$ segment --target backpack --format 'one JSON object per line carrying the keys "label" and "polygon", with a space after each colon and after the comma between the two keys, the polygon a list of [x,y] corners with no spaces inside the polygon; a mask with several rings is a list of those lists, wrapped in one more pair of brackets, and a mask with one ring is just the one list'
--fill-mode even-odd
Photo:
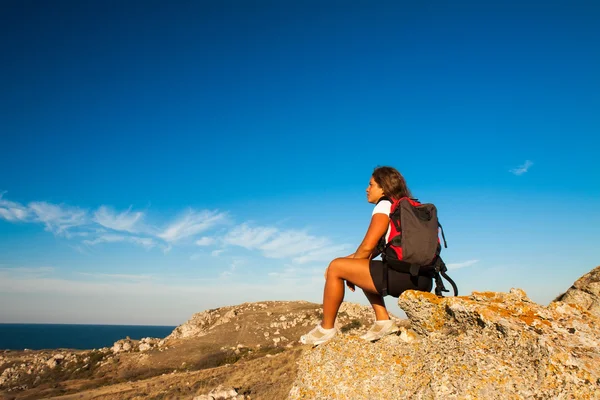
{"label": "backpack", "polygon": [[450,292],[445,288],[442,277],[446,279],[453,287],[454,295],[458,296],[458,289],[453,280],[446,273],[448,269],[440,256],[441,246],[438,229],[441,231],[444,245],[447,249],[447,244],[442,227],[437,218],[437,208],[431,203],[422,204],[416,199],[404,197],[394,201],[384,196],[378,201],[387,200],[392,203],[390,214],[389,238],[386,243],[386,234],[381,238],[378,247],[384,264],[383,284],[383,296],[387,295],[387,288],[388,268],[401,272],[410,273],[411,277],[415,278],[419,275],[428,275],[434,277],[436,285],[435,292],[437,296],[443,296],[443,292]]}

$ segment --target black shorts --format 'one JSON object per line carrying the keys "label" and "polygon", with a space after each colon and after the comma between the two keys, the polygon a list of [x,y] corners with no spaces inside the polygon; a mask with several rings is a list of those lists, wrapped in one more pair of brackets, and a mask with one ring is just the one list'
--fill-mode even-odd
{"label": "black shorts", "polygon": [[[417,290],[429,292],[432,290],[433,284],[433,277],[420,275],[416,277],[412,277],[409,273],[398,272],[388,267],[388,295],[395,297],[399,297],[405,290]],[[380,295],[383,291],[383,262],[380,260],[370,260],[370,272],[374,285]]]}

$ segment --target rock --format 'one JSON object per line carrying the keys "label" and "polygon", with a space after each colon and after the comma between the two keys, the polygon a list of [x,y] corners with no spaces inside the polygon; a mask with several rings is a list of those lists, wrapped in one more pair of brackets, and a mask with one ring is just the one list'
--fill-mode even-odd
{"label": "rock", "polygon": [[118,341],[117,343],[116,341],[111,349],[114,354],[116,354],[122,351],[122,343]]}
{"label": "rock", "polygon": [[[194,314],[191,319],[176,328],[165,340],[186,338],[203,336],[209,333],[209,331],[220,325],[229,323],[241,313],[243,309],[243,305],[241,306],[236,306],[224,307],[219,309],[209,310]],[[224,316],[220,314],[224,312]]]}
{"label": "rock", "polygon": [[8,382],[13,379],[16,374],[14,373],[16,372],[14,368],[9,367],[4,370],[0,376],[0,387],[2,387]]}
{"label": "rock", "polygon": [[400,334],[399,336],[401,340],[407,343],[417,340],[418,340],[418,336],[415,332],[404,327],[400,327]]}
{"label": "rock", "polygon": [[236,390],[232,388],[223,388],[220,384],[218,387],[209,392],[209,396],[210,396],[215,400],[225,400],[234,398],[238,395]]}
{"label": "rock", "polygon": [[[126,338],[128,339],[121,339],[114,343],[111,349],[112,353],[115,354],[123,352],[128,352],[134,350],[134,345],[132,341],[133,340]],[[138,346],[146,345],[148,343],[143,343]]]}
{"label": "rock", "polygon": [[600,266],[594,269],[577,280],[565,293],[558,297],[555,301],[560,301],[571,304],[575,304],[595,315],[596,317],[600,317]]}
{"label": "rock", "polygon": [[140,352],[144,352],[150,350],[152,346],[150,344],[146,343],[141,343],[138,348]]}
{"label": "rock", "polygon": [[238,395],[237,391],[233,388],[225,388],[220,384],[218,387],[210,391],[208,394],[204,395],[195,396],[192,400],[221,400],[238,399],[242,399],[245,397],[242,395]]}
{"label": "rock", "polygon": [[[525,398],[547,399],[564,398],[597,398],[600,388],[600,320],[593,312],[593,308],[556,300],[546,307],[533,303],[521,289],[512,289],[509,293],[475,292],[469,296],[440,298],[430,293],[406,291],[397,302],[410,319],[411,329],[401,328],[399,335],[390,335],[374,343],[365,343],[356,336],[340,335],[323,345],[307,350],[299,361],[299,372],[287,399],[369,399],[412,398],[435,399],[481,398],[490,399]],[[584,292],[590,294],[593,290],[588,283]]]}

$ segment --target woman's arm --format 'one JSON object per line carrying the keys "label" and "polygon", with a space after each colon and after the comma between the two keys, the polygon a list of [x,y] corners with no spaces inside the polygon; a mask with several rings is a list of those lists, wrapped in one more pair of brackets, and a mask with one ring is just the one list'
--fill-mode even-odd
{"label": "woman's arm", "polygon": [[353,258],[368,259],[372,258],[373,254],[377,254],[376,248],[380,239],[387,231],[389,223],[389,218],[386,214],[380,213],[375,213],[372,217],[368,230],[363,240],[354,254]]}
{"label": "woman's arm", "polygon": [[[379,254],[376,248],[380,238],[387,232],[389,222],[389,218],[386,214],[378,213],[372,216],[371,222],[367,232],[362,242],[355,253],[354,253],[343,258],[354,258],[371,259],[375,257]],[[327,277],[327,269],[326,267],[324,274],[325,280]],[[347,282],[348,286],[353,290],[354,290],[351,283]]]}

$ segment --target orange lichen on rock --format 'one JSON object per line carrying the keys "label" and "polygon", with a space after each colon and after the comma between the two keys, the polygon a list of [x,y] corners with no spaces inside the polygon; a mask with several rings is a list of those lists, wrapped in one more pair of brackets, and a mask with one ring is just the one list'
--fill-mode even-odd
{"label": "orange lichen on rock", "polygon": [[[326,346],[326,353],[317,359],[307,356],[305,363],[314,362],[342,372],[326,376],[335,390],[315,390],[315,398],[331,399],[448,398],[514,399],[529,398],[547,399],[562,398],[593,399],[600,393],[600,318],[586,308],[590,297],[581,297],[582,304],[575,302],[575,294],[570,297],[572,303],[557,301],[546,307],[532,302],[522,289],[511,289],[509,293],[475,292],[468,296],[442,298],[430,293],[407,291],[400,296],[398,303],[410,320],[410,330],[419,337],[411,341],[402,340],[402,334],[386,337],[375,343],[346,342]],[[594,292],[600,284],[600,269],[588,275],[579,289]],[[325,376],[311,375],[316,386]],[[338,367],[349,362],[356,370]],[[311,370],[301,363],[300,374]],[[290,400],[299,398],[290,396]]]}

